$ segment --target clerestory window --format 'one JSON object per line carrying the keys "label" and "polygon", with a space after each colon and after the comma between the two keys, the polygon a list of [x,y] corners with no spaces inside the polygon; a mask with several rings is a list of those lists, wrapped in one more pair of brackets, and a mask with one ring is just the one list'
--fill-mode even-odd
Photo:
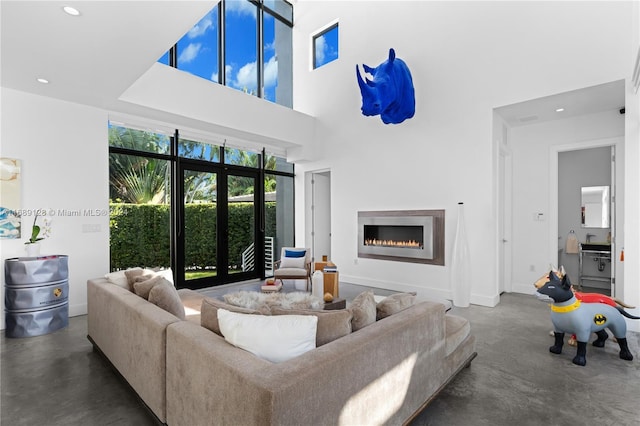
{"label": "clerestory window", "polygon": [[285,0],[222,0],[210,11],[166,53],[158,61],[200,77],[291,108],[292,104],[292,46],[293,6]]}
{"label": "clerestory window", "polygon": [[312,37],[313,47],[312,45],[313,57],[313,69],[318,68],[328,63],[338,59],[339,53],[339,30],[338,23],[335,23]]}

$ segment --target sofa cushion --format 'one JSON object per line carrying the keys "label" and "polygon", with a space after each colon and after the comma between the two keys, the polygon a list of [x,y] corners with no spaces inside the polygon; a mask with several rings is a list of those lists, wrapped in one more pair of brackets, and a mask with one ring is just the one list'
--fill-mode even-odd
{"label": "sofa cushion", "polygon": [[155,277],[161,280],[160,282],[151,288],[148,297],[149,302],[154,304],[184,321],[185,317],[185,310],[177,291],[173,284],[172,284],[162,277]]}
{"label": "sofa cushion", "polygon": [[201,326],[208,329],[221,336],[222,336],[219,325],[217,313],[219,309],[224,309],[231,312],[260,315],[261,312],[251,309],[231,305],[217,299],[209,297],[205,297],[202,301],[200,313],[201,315]]}
{"label": "sofa cushion", "polygon": [[161,276],[146,275],[142,275],[134,279],[133,288],[134,293],[143,298],[149,300],[149,294],[153,287],[163,282],[169,282]]}
{"label": "sofa cushion", "polygon": [[453,352],[467,337],[470,333],[470,324],[468,320],[459,316],[448,314],[445,317],[445,356],[447,356]]}
{"label": "sofa cushion", "polygon": [[316,338],[316,346],[318,347],[351,333],[353,316],[351,312],[347,310],[340,310],[322,311],[306,309],[286,309],[276,306],[271,309],[272,315],[312,315],[318,318]]}
{"label": "sofa cushion", "polygon": [[203,300],[205,296],[201,293],[197,291],[190,289],[185,288],[177,290],[177,291],[181,301],[184,307],[185,312],[186,320],[193,322],[194,324],[201,325],[201,317],[200,312]]}
{"label": "sofa cushion", "polygon": [[300,267],[285,267],[281,266],[281,268],[277,270],[279,279],[287,279],[287,277],[294,277],[297,279],[302,276],[306,276],[308,272],[304,267],[304,264]]}
{"label": "sofa cushion", "polygon": [[376,321],[392,315],[410,307],[415,304],[416,295],[415,291],[410,293],[398,293],[388,296],[376,304]]}
{"label": "sofa cushion", "polygon": [[353,316],[352,325],[352,331],[356,331],[369,325],[376,322],[376,304],[373,292],[371,291],[365,291],[354,298],[349,307],[348,308],[351,312]]}
{"label": "sofa cushion", "polygon": [[245,314],[233,312],[223,309],[218,309],[218,320],[222,334],[227,341],[235,346],[248,351],[263,359],[276,363],[282,362],[296,357],[316,347],[316,334],[318,317],[310,315],[288,315],[270,316]]}

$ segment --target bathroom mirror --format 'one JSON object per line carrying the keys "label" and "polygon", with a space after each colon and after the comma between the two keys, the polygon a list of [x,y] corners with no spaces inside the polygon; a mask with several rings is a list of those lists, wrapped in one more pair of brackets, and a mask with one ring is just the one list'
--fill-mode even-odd
{"label": "bathroom mirror", "polygon": [[609,228],[610,224],[610,205],[609,186],[591,186],[591,187],[581,187],[581,226],[584,228]]}

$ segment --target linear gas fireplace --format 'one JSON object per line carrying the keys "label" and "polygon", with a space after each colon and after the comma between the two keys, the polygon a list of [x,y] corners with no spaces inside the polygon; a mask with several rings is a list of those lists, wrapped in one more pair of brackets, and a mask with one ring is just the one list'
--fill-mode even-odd
{"label": "linear gas fireplace", "polygon": [[418,263],[444,265],[444,210],[406,210],[404,211],[364,211],[358,212],[358,257]]}

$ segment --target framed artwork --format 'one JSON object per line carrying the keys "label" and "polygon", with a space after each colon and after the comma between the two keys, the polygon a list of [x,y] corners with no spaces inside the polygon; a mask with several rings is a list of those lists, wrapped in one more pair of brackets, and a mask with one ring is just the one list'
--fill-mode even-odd
{"label": "framed artwork", "polygon": [[21,220],[18,214],[21,208],[20,185],[21,173],[20,160],[8,158],[0,158],[0,239],[19,239],[21,236]]}

